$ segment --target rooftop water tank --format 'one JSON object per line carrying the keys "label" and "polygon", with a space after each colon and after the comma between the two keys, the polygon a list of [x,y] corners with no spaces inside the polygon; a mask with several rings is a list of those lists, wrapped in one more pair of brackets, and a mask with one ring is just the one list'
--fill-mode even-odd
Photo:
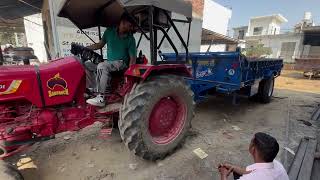
{"label": "rooftop water tank", "polygon": [[308,21],[312,20],[312,13],[310,12],[305,12],[304,17],[304,21]]}

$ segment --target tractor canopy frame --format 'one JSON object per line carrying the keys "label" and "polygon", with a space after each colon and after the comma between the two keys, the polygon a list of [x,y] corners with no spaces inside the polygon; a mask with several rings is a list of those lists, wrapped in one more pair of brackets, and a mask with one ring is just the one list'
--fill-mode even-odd
{"label": "tractor canopy frame", "polygon": [[[101,26],[106,28],[114,26],[118,24],[123,13],[128,13],[131,17],[137,27],[137,31],[141,33],[137,45],[137,49],[139,46],[143,36],[150,41],[150,56],[152,65],[167,64],[183,64],[188,63],[188,56],[189,52],[188,50],[192,17],[192,8],[191,3],[181,0],[101,0],[92,0],[88,1],[78,0],[66,0],[59,12],[58,16],[66,18],[73,22],[91,41],[95,43],[83,30],[89,28],[98,27],[99,35],[99,40],[101,40]],[[166,38],[167,40],[174,51],[176,55],[176,61],[158,61],[157,54],[161,57],[160,47]],[[186,56],[179,56],[179,53],[174,43],[168,34],[170,29],[173,29],[185,50]],[[188,30],[187,43],[182,37],[174,22],[183,23],[188,23]],[[186,20],[176,19],[171,19],[171,11],[186,17]],[[158,43],[158,30],[163,33],[163,36]],[[102,50],[100,50],[101,56],[102,54]]]}

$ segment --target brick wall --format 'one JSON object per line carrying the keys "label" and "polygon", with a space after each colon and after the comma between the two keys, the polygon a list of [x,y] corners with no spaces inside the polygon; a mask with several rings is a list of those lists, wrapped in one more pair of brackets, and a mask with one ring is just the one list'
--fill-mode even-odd
{"label": "brick wall", "polygon": [[197,14],[196,15],[201,17],[203,16],[204,4],[204,0],[185,0],[187,1],[191,1],[192,3],[193,12]]}

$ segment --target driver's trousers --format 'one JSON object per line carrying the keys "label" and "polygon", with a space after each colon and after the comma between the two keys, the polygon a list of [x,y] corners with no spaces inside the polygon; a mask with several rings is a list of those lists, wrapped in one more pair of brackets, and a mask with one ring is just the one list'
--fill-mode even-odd
{"label": "driver's trousers", "polygon": [[110,93],[111,89],[111,77],[110,73],[115,71],[119,71],[125,68],[126,66],[123,62],[122,60],[116,61],[109,61],[105,60],[107,61],[102,62],[97,65],[96,65],[90,61],[85,62],[86,78],[86,87],[92,89],[97,92],[102,94],[106,93]]}
{"label": "driver's trousers", "polygon": [[97,67],[97,72],[96,79],[97,89],[98,93],[103,94],[112,92],[111,91],[111,72],[119,71],[124,69],[126,67],[125,63],[121,60],[113,61],[107,61],[106,59],[106,61],[99,63]]}

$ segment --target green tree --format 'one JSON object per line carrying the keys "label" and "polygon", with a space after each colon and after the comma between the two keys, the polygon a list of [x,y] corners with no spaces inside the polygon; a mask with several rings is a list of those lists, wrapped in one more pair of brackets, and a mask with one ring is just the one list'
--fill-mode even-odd
{"label": "green tree", "polygon": [[264,47],[264,45],[262,44],[254,44],[256,45],[251,45],[251,46],[245,49],[244,54],[248,57],[254,57],[256,58],[269,55],[272,54],[272,49],[269,47]]}

